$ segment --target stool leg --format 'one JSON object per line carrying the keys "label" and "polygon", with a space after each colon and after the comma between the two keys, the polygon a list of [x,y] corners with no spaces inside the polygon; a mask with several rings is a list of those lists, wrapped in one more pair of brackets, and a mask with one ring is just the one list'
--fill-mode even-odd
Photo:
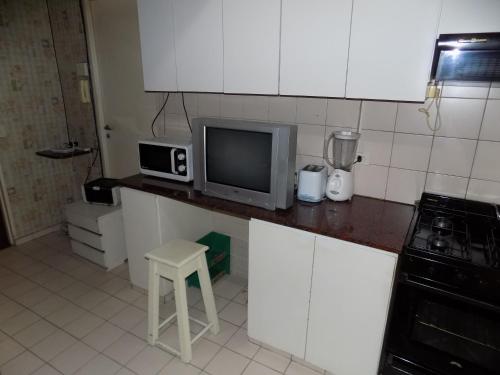
{"label": "stool leg", "polygon": [[186,289],[185,278],[181,277],[178,275],[174,281],[175,299],[177,314],[177,318],[179,333],[179,339],[181,356],[181,360],[186,363],[191,361],[192,355],[191,340],[187,298]]}
{"label": "stool leg", "polygon": [[149,269],[148,304],[148,341],[150,345],[154,345],[158,339],[159,329],[159,280],[158,267],[156,262],[149,260]]}
{"label": "stool leg", "polygon": [[199,257],[198,264],[198,277],[200,282],[200,286],[207,316],[208,322],[212,324],[210,330],[214,335],[218,334],[220,329],[218,317],[210,278],[207,263],[205,255]]}

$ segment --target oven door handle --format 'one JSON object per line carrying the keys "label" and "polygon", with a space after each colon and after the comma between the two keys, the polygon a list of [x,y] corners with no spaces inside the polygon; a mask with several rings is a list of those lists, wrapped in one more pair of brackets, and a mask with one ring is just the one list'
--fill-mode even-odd
{"label": "oven door handle", "polygon": [[500,312],[500,306],[495,305],[459,294],[445,289],[430,285],[424,282],[415,280],[411,274],[405,273],[401,273],[402,282],[409,286],[418,288],[432,293],[439,294],[464,302],[465,302],[491,310],[496,312]]}

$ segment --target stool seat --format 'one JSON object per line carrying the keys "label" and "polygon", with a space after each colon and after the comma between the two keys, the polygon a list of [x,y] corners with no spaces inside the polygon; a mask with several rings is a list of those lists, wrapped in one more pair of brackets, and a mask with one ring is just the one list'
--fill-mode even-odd
{"label": "stool seat", "polygon": [[145,255],[146,259],[156,261],[160,263],[166,264],[172,267],[178,268],[182,266],[196,258],[201,254],[206,252],[209,248],[208,246],[181,239],[175,239],[156,249],[151,251]]}
{"label": "stool seat", "polygon": [[[177,239],[168,242],[164,245],[145,254],[149,264],[148,309],[148,342],[168,351],[181,356],[182,361],[189,362],[192,357],[192,350],[191,345],[209,330],[214,335],[219,333],[220,327],[205,253],[210,247],[181,239]],[[200,287],[206,311],[208,323],[189,317],[186,286],[186,280],[193,272],[197,272],[200,283]],[[175,297],[176,312],[161,322],[159,315],[159,286],[160,278],[166,278],[173,282]],[[160,330],[168,325],[175,318],[177,317],[180,351],[159,340]],[[189,319],[204,327],[204,328],[191,339]]]}

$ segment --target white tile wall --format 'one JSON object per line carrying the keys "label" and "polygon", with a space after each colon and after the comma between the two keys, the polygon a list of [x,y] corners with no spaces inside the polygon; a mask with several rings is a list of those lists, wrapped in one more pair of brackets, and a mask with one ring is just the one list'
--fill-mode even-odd
{"label": "white tile wall", "polygon": [[[404,103],[317,98],[254,96],[209,94],[185,94],[186,104],[190,116],[219,117],[298,124],[298,153],[296,161],[297,170],[308,164],[325,164],[322,157],[324,141],[332,132],[344,128],[359,129],[362,135],[358,151],[366,156],[363,162],[355,166],[355,194],[409,203],[413,203],[420,195],[423,190],[461,197],[500,202],[500,169],[497,164],[500,159],[500,84],[475,84],[471,86],[455,83],[444,87],[440,107],[441,127],[436,133],[427,126],[425,116],[419,109],[428,107],[431,102],[421,103]],[[175,93],[173,102],[169,104],[166,119],[168,126],[182,127],[184,119],[181,102]],[[430,109],[430,125],[435,126],[437,112],[435,102]]]}

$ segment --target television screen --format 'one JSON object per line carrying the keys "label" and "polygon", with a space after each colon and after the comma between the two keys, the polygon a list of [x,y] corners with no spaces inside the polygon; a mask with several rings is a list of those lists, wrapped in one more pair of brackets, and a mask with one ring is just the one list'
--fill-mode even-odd
{"label": "television screen", "polygon": [[270,193],[271,187],[272,147],[273,134],[269,133],[212,127],[206,127],[206,160],[206,177],[208,182],[217,183],[266,193]]}

